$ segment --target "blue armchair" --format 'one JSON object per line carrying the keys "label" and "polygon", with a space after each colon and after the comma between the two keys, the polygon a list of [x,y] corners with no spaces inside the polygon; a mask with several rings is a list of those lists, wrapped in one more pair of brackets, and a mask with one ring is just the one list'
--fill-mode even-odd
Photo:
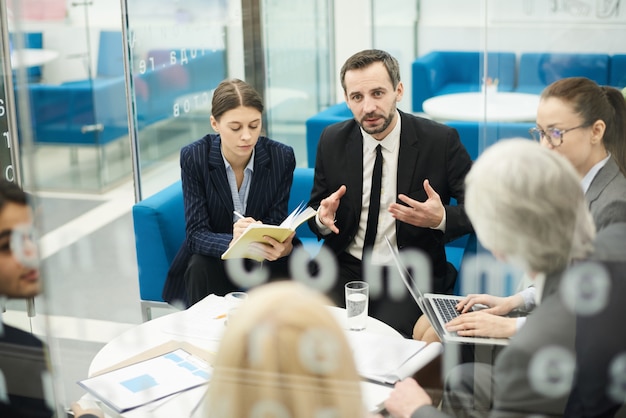
{"label": "blue armchair", "polygon": [[185,229],[184,206],[182,192],[182,183],[178,181],[150,197],[134,205],[132,213],[134,225],[136,252],[138,267],[139,285],[142,315],[144,321],[151,319],[151,308],[169,306],[162,298],[162,291],[170,265],[185,238]]}
{"label": "blue armchair", "polygon": [[487,68],[485,69],[484,53],[473,51],[433,51],[415,60],[412,64],[412,104],[414,112],[423,112],[422,103],[427,99],[434,96],[446,94],[480,91],[484,75],[498,81],[498,91],[512,91],[515,85],[516,63],[516,55],[511,52],[489,52],[487,56]]}
{"label": "blue armchair", "polygon": [[[144,321],[151,319],[151,309],[155,307],[163,307],[170,306],[162,299],[162,292],[170,265],[185,238],[185,228],[184,207],[181,182],[178,181],[157,193],[135,204],[132,212],[135,235],[141,310]],[[313,169],[305,168],[296,168],[294,175],[289,202],[289,212],[302,202],[308,202],[313,182]],[[307,226],[306,222],[298,228],[297,233],[306,249],[313,254],[321,244]]]}

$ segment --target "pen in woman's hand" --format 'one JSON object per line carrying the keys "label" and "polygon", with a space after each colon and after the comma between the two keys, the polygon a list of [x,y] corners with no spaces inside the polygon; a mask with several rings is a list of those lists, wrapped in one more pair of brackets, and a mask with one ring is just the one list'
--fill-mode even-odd
{"label": "pen in woman's hand", "polygon": [[233,214],[239,218],[239,219],[243,219],[246,217],[242,215],[242,214],[235,210],[234,212],[233,210]]}

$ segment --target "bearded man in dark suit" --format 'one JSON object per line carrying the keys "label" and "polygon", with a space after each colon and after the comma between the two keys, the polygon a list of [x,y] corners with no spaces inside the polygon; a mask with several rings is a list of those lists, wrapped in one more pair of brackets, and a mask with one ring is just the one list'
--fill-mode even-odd
{"label": "bearded man in dark suit", "polygon": [[[381,266],[391,264],[392,258],[383,238],[387,236],[398,249],[413,248],[425,252],[432,265],[432,290],[439,293],[451,293],[456,279],[456,269],[446,261],[444,243],[473,231],[464,210],[464,179],[471,166],[471,160],[456,131],[442,124],[399,111],[395,105],[402,99],[404,91],[397,60],[385,51],[366,50],[355,54],[346,61],[341,70],[341,81],[347,104],[354,115],[353,119],[328,126],[322,134],[317,148],[314,183],[309,204],[318,210],[316,217],[309,222],[311,228],[337,257],[339,264],[339,277],[329,295],[340,307],[344,304],[343,287],[350,280],[363,280],[364,262],[371,252],[371,263]],[[410,336],[415,322],[421,313],[408,294],[396,301],[384,293],[370,299],[369,314],[391,325],[405,335]],[[450,205],[451,198],[456,199],[457,205]]]}

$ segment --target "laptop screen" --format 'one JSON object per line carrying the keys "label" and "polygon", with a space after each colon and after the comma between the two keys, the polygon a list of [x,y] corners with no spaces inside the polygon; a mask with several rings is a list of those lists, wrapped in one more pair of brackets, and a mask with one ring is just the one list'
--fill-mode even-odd
{"label": "laptop screen", "polygon": [[396,247],[390,242],[389,238],[385,235],[384,237],[398,271],[403,282],[410,293],[418,305],[421,310],[424,311],[424,296],[414,281],[409,271],[405,266],[400,258],[400,255]]}

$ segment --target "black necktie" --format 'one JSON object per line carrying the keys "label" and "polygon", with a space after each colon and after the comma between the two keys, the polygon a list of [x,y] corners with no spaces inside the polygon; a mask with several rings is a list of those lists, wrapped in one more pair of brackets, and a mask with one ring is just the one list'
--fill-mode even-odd
{"label": "black necktie", "polygon": [[371,187],[370,200],[364,244],[364,251],[373,247],[377,233],[377,229],[380,207],[380,198],[382,178],[382,165],[383,161],[381,144],[376,147],[376,157],[374,165]]}

